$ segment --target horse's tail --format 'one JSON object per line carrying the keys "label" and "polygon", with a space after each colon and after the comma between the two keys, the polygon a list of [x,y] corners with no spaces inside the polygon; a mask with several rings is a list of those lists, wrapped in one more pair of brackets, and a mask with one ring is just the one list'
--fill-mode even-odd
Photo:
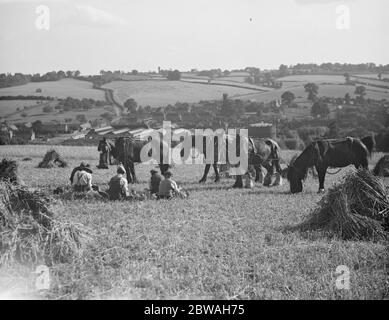
{"label": "horse's tail", "polygon": [[368,151],[369,155],[370,157],[374,149],[376,144],[375,140],[373,136],[368,136],[363,138],[362,137],[361,141],[366,147]]}

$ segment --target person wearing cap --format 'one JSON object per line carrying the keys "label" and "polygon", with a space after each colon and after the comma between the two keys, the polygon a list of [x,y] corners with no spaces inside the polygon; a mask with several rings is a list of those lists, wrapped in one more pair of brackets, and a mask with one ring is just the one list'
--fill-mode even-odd
{"label": "person wearing cap", "polygon": [[158,198],[161,199],[170,199],[175,195],[180,193],[180,189],[178,188],[177,183],[173,180],[170,178],[173,176],[171,172],[167,171],[164,175],[165,179],[160,183],[159,187]]}
{"label": "person wearing cap", "polygon": [[92,171],[87,164],[81,163],[80,166],[73,169],[70,179],[71,183],[73,187],[76,192],[87,192],[92,190]]}
{"label": "person wearing cap", "polygon": [[159,187],[162,180],[161,176],[160,176],[156,170],[152,170],[150,171],[151,175],[149,182],[149,190],[151,195],[153,195],[158,194],[159,190]]}
{"label": "person wearing cap", "polygon": [[126,172],[123,166],[118,166],[117,171],[117,175],[113,177],[112,177],[109,183],[109,188],[107,192],[110,200],[121,200],[127,198],[129,195],[128,182],[126,178],[125,179]]}
{"label": "person wearing cap", "polygon": [[76,172],[79,171],[85,171],[91,174],[92,174],[92,170],[90,169],[90,165],[83,162],[81,162],[81,164],[77,167],[75,167],[72,171],[71,175],[70,176],[70,184],[73,185],[73,180]]}

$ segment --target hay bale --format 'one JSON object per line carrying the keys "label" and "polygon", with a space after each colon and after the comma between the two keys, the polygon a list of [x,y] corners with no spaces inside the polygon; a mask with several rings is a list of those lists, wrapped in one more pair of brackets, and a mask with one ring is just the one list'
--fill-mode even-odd
{"label": "hay bale", "polygon": [[389,155],[385,155],[378,161],[374,169],[373,170],[373,174],[377,176],[385,177],[389,177]]}
{"label": "hay bale", "polygon": [[328,190],[327,194],[321,199],[311,216],[307,221],[299,226],[303,231],[321,229],[328,231],[331,234],[335,235],[347,240],[351,239],[356,240],[380,240],[389,239],[389,200],[386,189],[381,180],[374,176],[368,171],[360,170],[349,174],[345,177],[343,182]]}
{"label": "hay bale", "polygon": [[53,149],[50,149],[45,155],[42,161],[39,163],[38,168],[52,168],[56,166],[62,168],[67,167],[67,164],[65,160]]}
{"label": "hay bale", "polygon": [[17,162],[9,159],[3,159],[0,164],[0,181],[8,181],[12,183],[16,183],[18,182],[17,171]]}
{"label": "hay bale", "polygon": [[0,265],[9,264],[15,261],[22,263],[44,263],[48,265],[59,262],[70,262],[74,257],[78,255],[81,248],[82,241],[85,237],[86,233],[81,226],[62,222],[56,219],[50,208],[50,199],[42,192],[38,190],[32,191],[23,186],[18,185],[7,182],[0,182],[0,224],[1,228],[0,247]]}

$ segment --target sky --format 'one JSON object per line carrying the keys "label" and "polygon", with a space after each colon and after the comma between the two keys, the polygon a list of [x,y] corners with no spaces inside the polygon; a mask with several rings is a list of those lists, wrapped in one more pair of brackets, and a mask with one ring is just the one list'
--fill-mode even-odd
{"label": "sky", "polygon": [[[389,44],[387,37],[389,22],[386,15],[389,11],[389,1],[385,0],[188,0],[21,0],[0,0],[0,72],[43,73],[54,70],[80,70],[82,74],[97,74],[100,70],[147,71],[157,71],[159,65],[163,69],[178,69],[183,71],[195,68],[201,70],[214,68],[229,69],[239,69],[251,66],[266,69],[278,68],[280,64],[337,62],[344,63],[364,63],[389,64]],[[347,19],[343,19],[347,13],[339,5],[349,9],[349,28],[338,29],[339,20],[347,28]],[[49,9],[49,20],[45,20],[41,11],[36,11],[40,5]],[[48,30],[36,27],[37,20],[47,22]]]}

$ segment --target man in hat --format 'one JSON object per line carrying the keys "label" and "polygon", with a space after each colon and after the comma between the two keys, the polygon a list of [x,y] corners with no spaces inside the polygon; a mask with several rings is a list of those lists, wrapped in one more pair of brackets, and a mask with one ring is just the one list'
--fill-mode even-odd
{"label": "man in hat", "polygon": [[100,151],[100,156],[98,168],[101,169],[108,169],[108,161],[110,149],[110,147],[105,137],[103,137],[102,142],[101,140],[98,146],[98,151]]}
{"label": "man in hat", "polygon": [[170,199],[174,196],[180,193],[180,189],[178,188],[177,183],[173,180],[171,179],[173,175],[170,171],[166,171],[164,175],[165,179],[160,183],[159,187],[158,198],[161,199]]}
{"label": "man in hat", "polygon": [[73,170],[70,180],[73,187],[76,192],[87,192],[92,190],[92,171],[87,164],[81,163],[80,166],[74,169]]}
{"label": "man in hat", "polygon": [[152,170],[150,171],[151,175],[149,183],[149,188],[151,195],[153,195],[158,194],[159,190],[159,187],[162,180],[161,176],[160,176],[156,170]]}
{"label": "man in hat", "polygon": [[128,183],[127,179],[125,178],[126,174],[126,172],[123,166],[119,165],[117,169],[117,175],[111,178],[110,182],[109,183],[109,188],[107,192],[110,200],[121,200],[126,198],[129,196]]}

